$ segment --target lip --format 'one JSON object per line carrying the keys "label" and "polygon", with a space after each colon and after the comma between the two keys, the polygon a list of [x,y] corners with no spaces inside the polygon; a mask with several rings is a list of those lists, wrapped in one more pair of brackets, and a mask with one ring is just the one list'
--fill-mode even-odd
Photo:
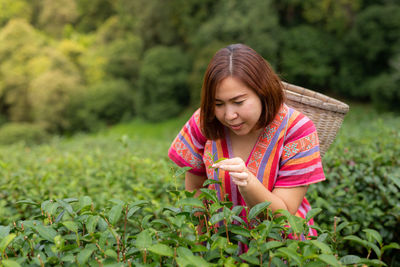
{"label": "lip", "polygon": [[242,128],[240,127],[242,127],[244,123],[240,123],[240,124],[233,125],[229,125],[229,127],[233,130],[238,130]]}

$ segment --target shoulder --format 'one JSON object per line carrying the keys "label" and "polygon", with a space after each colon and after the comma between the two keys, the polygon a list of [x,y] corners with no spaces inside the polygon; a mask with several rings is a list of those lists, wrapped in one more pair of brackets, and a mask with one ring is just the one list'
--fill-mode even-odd
{"label": "shoulder", "polygon": [[290,107],[288,107],[288,121],[286,137],[286,143],[305,137],[311,135],[316,134],[316,128],[312,120],[302,113],[297,110]]}

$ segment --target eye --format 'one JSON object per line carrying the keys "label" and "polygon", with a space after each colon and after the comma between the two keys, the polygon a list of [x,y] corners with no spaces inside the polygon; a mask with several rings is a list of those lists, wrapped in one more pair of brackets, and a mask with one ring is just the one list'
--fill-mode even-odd
{"label": "eye", "polygon": [[220,107],[224,104],[220,103],[216,103],[215,105],[216,107]]}
{"label": "eye", "polygon": [[241,101],[235,101],[234,104],[239,105],[240,105],[245,101],[243,100]]}

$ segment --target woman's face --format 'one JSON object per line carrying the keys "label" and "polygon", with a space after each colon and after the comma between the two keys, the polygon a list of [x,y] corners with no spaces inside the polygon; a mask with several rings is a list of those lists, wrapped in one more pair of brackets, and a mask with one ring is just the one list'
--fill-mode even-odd
{"label": "woman's face", "polygon": [[248,87],[238,79],[233,77],[228,77],[221,81],[221,82],[216,89],[215,102],[215,117],[234,134],[240,136],[245,136],[252,133],[256,130],[255,126],[259,120],[262,112],[262,105],[261,101],[255,92]]}

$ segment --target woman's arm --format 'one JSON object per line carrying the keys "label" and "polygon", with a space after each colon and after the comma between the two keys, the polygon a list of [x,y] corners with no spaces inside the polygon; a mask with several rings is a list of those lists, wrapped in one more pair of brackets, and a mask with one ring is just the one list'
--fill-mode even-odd
{"label": "woman's arm", "polygon": [[[188,191],[193,191],[199,189],[203,187],[203,184],[207,178],[205,176],[201,176],[195,175],[189,172],[186,172],[185,177],[185,189]],[[197,194],[199,194],[198,192]]]}
{"label": "woman's arm", "polygon": [[275,188],[271,193],[247,168],[242,159],[237,157],[235,158],[224,160],[212,166],[229,172],[233,182],[238,186],[240,192],[249,208],[250,208],[259,203],[267,201],[271,202],[270,208],[274,211],[281,209],[287,210],[292,214],[296,213],[307,191],[308,186],[303,186],[288,188]]}

